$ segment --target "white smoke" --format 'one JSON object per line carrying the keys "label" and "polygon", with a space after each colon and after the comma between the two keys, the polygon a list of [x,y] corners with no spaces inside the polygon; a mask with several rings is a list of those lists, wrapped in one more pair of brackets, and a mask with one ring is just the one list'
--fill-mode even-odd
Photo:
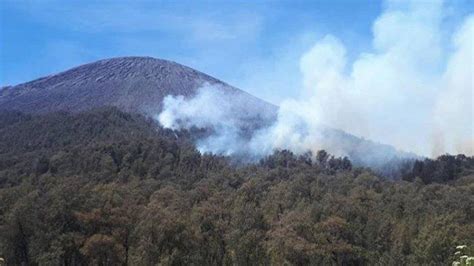
{"label": "white smoke", "polygon": [[[442,41],[442,3],[419,1],[389,3],[389,8],[373,23],[373,48],[371,52],[362,54],[350,65],[346,65],[345,48],[337,38],[329,35],[314,45],[301,59],[301,69],[303,74],[305,87],[312,96],[309,101],[313,107],[307,111],[317,113],[319,122],[337,128],[409,151],[424,155],[438,155],[445,152],[453,153],[462,152],[472,154],[473,125],[472,96],[473,85],[472,74],[472,41],[473,35],[472,16],[468,17],[453,38],[456,51],[444,48]],[[443,148],[436,151],[432,150],[434,140],[440,143],[439,136],[443,136],[450,141]],[[433,130],[437,135],[438,139],[433,139]],[[448,65],[443,63],[448,57]]]}
{"label": "white smoke", "polygon": [[469,16],[456,34],[453,39],[455,50],[449,59],[441,81],[441,86],[434,109],[434,128],[433,137],[434,141],[433,154],[439,154],[446,151],[469,154],[474,154],[474,135],[473,130],[474,98],[473,89],[474,79],[473,64],[474,60],[473,56],[474,20],[474,16]]}
{"label": "white smoke", "polygon": [[250,136],[243,136],[242,122],[253,114],[238,107],[243,102],[227,95],[221,90],[208,87],[201,89],[193,99],[180,97],[165,97],[163,112],[157,117],[163,126],[175,129],[196,127],[201,128],[210,127],[215,129],[215,133],[197,144],[201,151],[230,154],[246,152],[257,155],[267,154],[276,149],[286,148],[298,153],[313,150],[326,149],[337,155],[345,155],[350,152],[347,146],[338,144],[341,139],[328,137],[321,128],[333,128],[423,155],[438,155],[445,152],[473,154],[473,52],[474,16],[468,16],[449,40],[445,41],[442,25],[444,15],[442,2],[413,1],[409,2],[389,1],[386,8],[373,24],[372,50],[359,55],[350,65],[347,61],[346,48],[336,36],[328,35],[317,42],[299,59],[304,87],[301,93],[305,98],[282,101],[275,124],[258,130]]}
{"label": "white smoke", "polygon": [[[255,128],[253,121],[259,113],[268,113],[265,107],[259,106],[252,102],[248,96],[237,92],[229,92],[227,88],[206,84],[197,91],[196,95],[191,98],[186,98],[183,96],[174,96],[170,95],[165,97],[163,103],[163,111],[156,117],[162,126],[175,130],[180,129],[190,129],[194,128],[203,129],[211,129],[212,133],[197,142],[197,146],[200,151],[204,153],[209,152],[227,155],[242,153],[248,149],[249,141],[248,131]],[[260,118],[265,119],[265,115]]]}
{"label": "white smoke", "polygon": [[238,120],[232,109],[236,106],[232,104],[226,104],[230,98],[221,90],[215,89],[210,85],[200,88],[200,89],[196,96],[190,99],[185,99],[184,96],[172,96],[170,95],[164,98],[163,105],[163,111],[158,117],[159,122],[165,127],[173,129],[188,128],[194,126],[200,128],[204,128],[217,126],[224,127],[237,127],[236,123]]}
{"label": "white smoke", "polygon": [[[468,16],[452,39],[454,50],[443,48],[441,23],[442,19],[442,3],[414,2],[390,3],[388,8],[373,24],[373,51],[360,55],[351,65],[347,66],[346,50],[342,43],[334,36],[328,35],[314,45],[299,61],[306,94],[311,96],[295,103],[293,100],[282,103],[293,107],[281,109],[285,112],[298,112],[309,128],[318,129],[317,125],[322,124],[385,143],[391,144],[404,150],[416,152],[423,155],[438,155],[444,152],[473,154],[473,77],[472,73],[473,55],[473,16]],[[433,143],[443,143],[443,147],[433,150]],[[307,137],[312,138],[318,137],[317,130]],[[304,107],[304,111],[298,110],[293,106]],[[306,139],[302,143],[310,144],[310,140]]]}

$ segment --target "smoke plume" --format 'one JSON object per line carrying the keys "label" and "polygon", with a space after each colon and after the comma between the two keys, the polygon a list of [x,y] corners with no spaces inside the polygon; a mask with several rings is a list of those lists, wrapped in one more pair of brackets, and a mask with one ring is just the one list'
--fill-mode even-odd
{"label": "smoke plume", "polygon": [[214,128],[213,134],[199,141],[198,147],[201,151],[224,154],[249,153],[259,157],[278,149],[289,149],[297,153],[325,149],[336,155],[347,155],[355,152],[371,152],[359,146],[354,147],[354,142],[344,142],[347,138],[337,129],[378,142],[392,145],[402,150],[428,156],[434,156],[444,153],[464,153],[470,155],[474,153],[473,116],[473,53],[474,15],[467,16],[452,35],[446,38],[443,26],[443,2],[414,1],[410,2],[388,1],[384,12],[374,21],[372,29],[373,35],[371,50],[357,56],[353,62],[348,62],[346,54],[348,48],[336,36],[328,35],[316,42],[300,59],[300,68],[304,86],[301,90],[302,98],[283,100],[273,124],[249,131],[250,126],[244,122],[256,115],[253,110],[241,107],[242,102],[234,95],[226,95],[221,89],[208,86],[201,89],[194,98],[167,96],[164,101],[164,108],[158,119],[162,125],[173,129],[188,128]]}
{"label": "smoke plume", "polygon": [[246,151],[249,149],[249,140],[252,138],[251,133],[260,127],[265,126],[266,121],[270,121],[273,115],[272,110],[265,106],[259,105],[255,102],[252,102],[248,96],[241,93],[231,92],[217,86],[207,84],[200,88],[195,96],[187,99],[182,96],[165,96],[163,103],[163,111],[156,117],[162,126],[175,130],[180,129],[190,129],[194,128],[203,129],[210,129],[211,133],[198,141],[197,146],[200,151],[204,153],[209,152],[226,155],[239,154],[253,154]]}

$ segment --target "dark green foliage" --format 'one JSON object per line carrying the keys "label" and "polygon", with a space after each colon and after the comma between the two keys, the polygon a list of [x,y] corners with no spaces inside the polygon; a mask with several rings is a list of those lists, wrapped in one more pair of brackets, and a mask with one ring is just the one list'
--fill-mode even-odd
{"label": "dark green foliage", "polygon": [[75,114],[60,113],[37,116],[28,116],[16,113],[10,118],[5,114],[0,115],[0,254],[9,265],[284,265],[444,265],[452,261],[455,246],[459,244],[474,245],[474,176],[472,172],[472,157],[458,156],[443,156],[435,160],[417,162],[402,175],[412,182],[384,180],[366,169],[354,168],[348,158],[336,158],[321,150],[313,157],[310,153],[299,156],[285,150],[277,151],[257,164],[235,166],[224,157],[200,154],[190,142],[190,133],[160,129],[153,121],[138,115],[124,113],[110,108]]}
{"label": "dark green foliage", "polygon": [[447,154],[440,156],[434,160],[430,159],[420,160],[416,160],[413,164],[411,171],[403,174],[403,180],[412,181],[419,177],[425,184],[434,183],[444,183],[456,180],[460,177],[474,174],[474,157],[468,157],[462,154],[455,156]]}

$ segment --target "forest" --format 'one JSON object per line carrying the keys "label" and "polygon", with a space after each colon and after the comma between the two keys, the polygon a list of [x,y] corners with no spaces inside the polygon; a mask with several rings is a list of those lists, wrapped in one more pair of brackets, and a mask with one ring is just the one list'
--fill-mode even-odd
{"label": "forest", "polygon": [[9,265],[448,265],[455,260],[456,245],[474,246],[474,158],[463,155],[444,155],[434,159],[422,159],[406,163],[395,180],[381,175],[369,169],[353,165],[348,158],[337,158],[323,151],[298,155],[286,150],[280,150],[254,164],[239,164],[224,156],[199,153],[193,144],[191,132],[163,129],[154,120],[138,114],[126,113],[114,108],[102,108],[80,113],[59,112],[42,115],[33,115],[11,112],[0,112],[0,257]]}

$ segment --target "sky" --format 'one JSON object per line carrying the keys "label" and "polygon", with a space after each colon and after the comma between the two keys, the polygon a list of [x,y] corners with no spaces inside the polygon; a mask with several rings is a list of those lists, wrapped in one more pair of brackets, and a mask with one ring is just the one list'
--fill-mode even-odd
{"label": "sky", "polygon": [[65,70],[78,65],[106,58],[125,56],[148,56],[171,60],[194,68],[280,106],[280,125],[266,137],[283,140],[270,147],[288,147],[296,145],[285,141],[298,138],[298,144],[305,148],[317,140],[301,138],[297,121],[303,121],[305,127],[314,128],[323,124],[402,149],[425,155],[437,155],[447,152],[472,154],[474,149],[473,119],[473,74],[474,2],[469,0],[377,0],[247,1],[123,1],[0,0],[0,86],[13,85]]}
{"label": "sky", "polygon": [[297,94],[297,90],[287,89],[300,83],[298,64],[299,56],[310,47],[313,41],[329,32],[336,32],[344,42],[351,45],[354,55],[370,45],[371,22],[379,13],[383,3],[376,1],[328,1],[136,1],[53,1],[1,0],[0,5],[0,86],[13,85],[100,59],[121,56],[149,56],[172,60],[209,74],[262,98],[277,104],[283,99]]}
{"label": "sky", "polygon": [[[262,1],[135,1],[127,0],[109,1],[1,0],[0,8],[0,86],[14,85],[100,59],[122,56],[149,56],[171,60],[189,66],[218,78],[273,103],[278,104],[288,97],[298,96],[301,79],[298,65],[300,56],[318,39],[329,33],[336,35],[346,45],[351,47],[347,57],[354,57],[370,47],[373,21],[380,13],[386,3],[374,0]],[[458,13],[469,13],[473,9],[467,0],[454,0],[449,6]]]}

